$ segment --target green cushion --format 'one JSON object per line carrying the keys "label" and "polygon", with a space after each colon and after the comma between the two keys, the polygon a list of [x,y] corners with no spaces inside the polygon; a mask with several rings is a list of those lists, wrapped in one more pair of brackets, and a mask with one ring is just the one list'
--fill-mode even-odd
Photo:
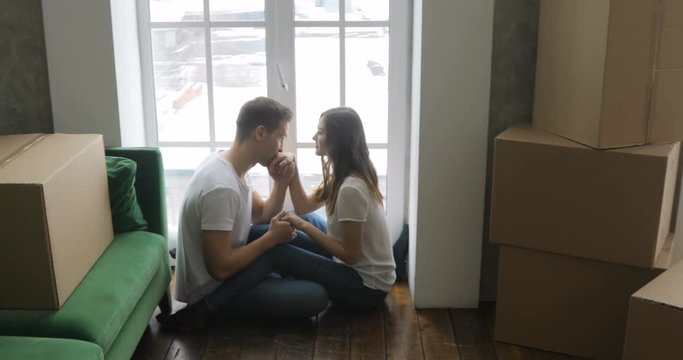
{"label": "green cushion", "polygon": [[68,339],[42,338],[28,337],[0,336],[0,355],[3,360],[28,360],[37,359],[41,360],[45,359],[56,360],[72,360],[77,359],[81,360],[100,359],[104,358],[102,349],[98,345],[83,341]]}
{"label": "green cushion", "polygon": [[165,189],[163,159],[159,148],[149,148],[151,147],[125,148],[118,147],[105,149],[105,155],[112,156],[124,157],[135,161],[137,165],[137,171],[135,179],[135,186],[139,204],[145,216],[148,226],[148,231],[167,237],[166,193]]}
{"label": "green cushion", "polygon": [[106,156],[107,171],[109,186],[109,194],[111,207],[113,227],[115,234],[131,231],[146,230],[147,224],[137,200],[135,185],[134,187],[137,167],[135,161],[122,157]]}
{"label": "green cushion", "polygon": [[0,310],[0,335],[12,335],[46,337],[58,337],[82,340],[98,344],[106,354],[141,298],[159,271],[166,273],[163,288],[168,286],[169,273],[168,258],[166,251],[166,239],[156,234],[145,232],[131,232],[116,235],[111,244],[59,311],[31,310]]}

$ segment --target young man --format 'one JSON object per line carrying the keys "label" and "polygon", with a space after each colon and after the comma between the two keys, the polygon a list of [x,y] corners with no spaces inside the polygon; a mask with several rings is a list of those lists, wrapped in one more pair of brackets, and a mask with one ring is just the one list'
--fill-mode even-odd
{"label": "young man", "polygon": [[[161,314],[156,318],[164,325],[187,327],[202,327],[212,312],[225,309],[248,310],[274,315],[295,316],[314,316],[328,305],[327,294],[322,286],[308,281],[262,278],[267,262],[258,260],[262,255],[278,244],[290,242],[296,235],[290,223],[282,221],[282,208],[287,187],[294,173],[293,158],[281,154],[292,113],[288,108],[269,98],[259,97],[244,104],[237,118],[237,130],[234,144],[229,150],[211,154],[196,170],[185,195],[180,218],[176,274],[176,298],[189,306],[171,315]],[[264,201],[257,192],[252,192],[244,174],[257,163],[267,167],[275,182],[269,199]],[[247,242],[251,225],[270,222],[270,227],[257,239]]]}

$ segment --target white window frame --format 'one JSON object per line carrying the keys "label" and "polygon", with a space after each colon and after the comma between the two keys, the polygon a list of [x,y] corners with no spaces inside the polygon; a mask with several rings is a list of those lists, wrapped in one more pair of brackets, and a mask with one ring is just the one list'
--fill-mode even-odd
{"label": "white window frame", "polygon": [[[211,27],[263,27],[267,34],[276,34],[276,36],[266,36],[268,95],[288,106],[296,113],[296,97],[294,39],[294,31],[297,26],[316,27],[339,27],[340,39],[344,39],[345,28],[357,26],[364,27],[382,26],[390,28],[388,90],[388,134],[387,143],[368,143],[369,149],[387,149],[387,170],[386,207],[391,237],[396,240],[403,224],[407,221],[407,169],[409,142],[408,132],[410,109],[410,65],[412,2],[408,0],[390,0],[390,21],[345,21],[345,0],[339,0],[339,21],[294,21],[294,0],[265,0],[266,21],[211,21],[208,15],[209,0],[203,0],[205,19],[200,22],[176,22],[150,23],[149,0],[137,0],[138,23],[142,78],[142,85],[146,140],[147,146],[164,147],[203,147],[215,152],[217,148],[231,147],[232,142],[216,141],[214,112],[211,35]],[[182,27],[203,28],[205,37],[210,141],[196,142],[171,142],[158,140],[151,33],[152,28],[178,28]],[[284,146],[285,151],[296,153],[297,148],[314,148],[314,144],[306,142],[298,143],[296,124],[291,124],[289,137]],[[345,105],[345,41],[340,41],[340,104]],[[293,14],[270,19],[269,14]]]}

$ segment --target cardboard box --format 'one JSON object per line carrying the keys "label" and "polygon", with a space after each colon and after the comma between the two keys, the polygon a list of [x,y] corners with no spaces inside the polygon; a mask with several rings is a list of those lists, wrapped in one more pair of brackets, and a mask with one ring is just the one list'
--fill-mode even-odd
{"label": "cardboard box", "polygon": [[659,360],[678,359],[683,358],[683,348],[681,348],[681,340],[683,340],[683,261],[678,263],[634,294],[630,300],[623,360],[645,360],[655,358]]}
{"label": "cardboard box", "polygon": [[[595,148],[613,148],[648,143],[669,142],[683,140],[683,112],[673,111],[671,99],[681,99],[683,60],[683,13],[679,0],[541,0],[540,5],[536,86],[533,121],[536,126]],[[654,80],[653,72],[657,69],[668,70]]]}
{"label": "cardboard box", "polygon": [[[499,282],[494,334],[495,340],[593,359],[619,359],[623,348],[629,298],[635,291],[656,277],[663,269],[649,269],[609,263],[518,248],[502,246],[500,250]],[[670,251],[662,252],[658,267],[665,268],[670,258]],[[674,238],[670,235],[669,242]]]}
{"label": "cardboard box", "polygon": [[678,164],[679,144],[648,145],[610,150],[596,150],[527,125],[520,125],[509,129],[499,135],[495,141],[490,224],[490,240],[495,243],[605,261],[651,268],[669,232]]}
{"label": "cardboard box", "polygon": [[0,309],[57,309],[63,304],[110,243],[113,237],[104,151],[101,135],[32,134],[0,136],[0,241],[4,249],[0,253]]}

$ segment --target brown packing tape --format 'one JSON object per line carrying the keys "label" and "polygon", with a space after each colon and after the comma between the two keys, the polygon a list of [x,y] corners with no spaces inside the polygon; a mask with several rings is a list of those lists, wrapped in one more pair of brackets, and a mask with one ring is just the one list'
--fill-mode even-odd
{"label": "brown packing tape", "polygon": [[49,135],[42,134],[35,137],[26,142],[23,146],[20,147],[15,151],[9,154],[4,158],[0,160],[0,169],[1,169],[26,152],[36,144],[38,143]]}

